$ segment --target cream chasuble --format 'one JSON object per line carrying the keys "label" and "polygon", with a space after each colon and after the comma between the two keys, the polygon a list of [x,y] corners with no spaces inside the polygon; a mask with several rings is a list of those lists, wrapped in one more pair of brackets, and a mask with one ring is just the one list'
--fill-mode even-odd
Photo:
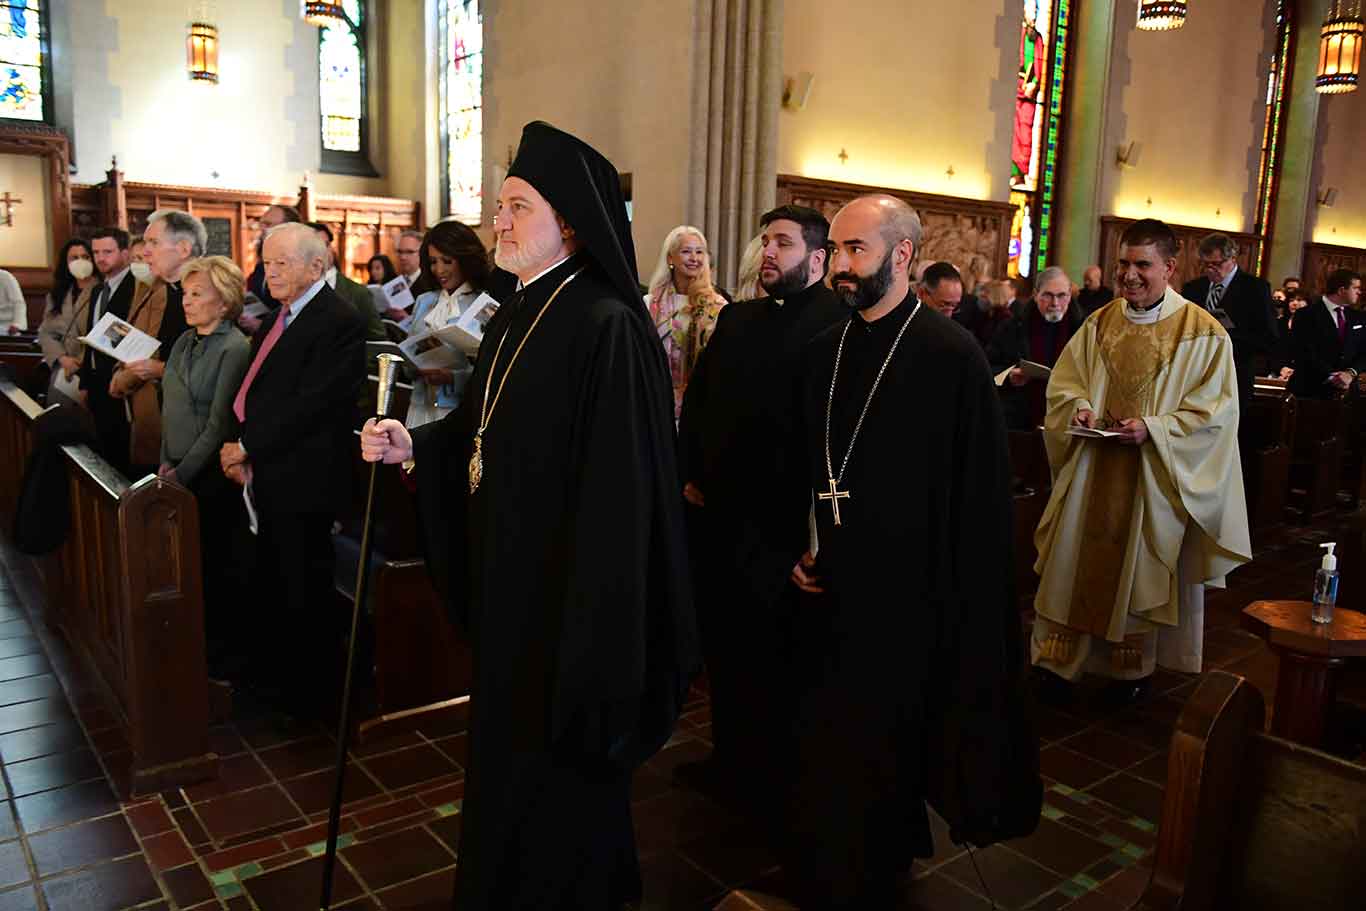
{"label": "cream chasuble", "polygon": [[[1123,299],[1095,312],[1075,334],[1060,357],[1048,382],[1044,437],[1055,483],[1035,536],[1040,584],[1035,600],[1036,621],[1031,645],[1034,662],[1073,680],[1084,671],[1122,678],[1146,677],[1158,663],[1191,673],[1200,671],[1203,630],[1203,584],[1223,586],[1226,573],[1252,559],[1237,438],[1237,382],[1228,334],[1210,314],[1168,289],[1156,321],[1142,324],[1127,316]],[[1065,435],[1077,410],[1091,409],[1100,427],[1131,417],[1143,417],[1150,439],[1139,447]]]}

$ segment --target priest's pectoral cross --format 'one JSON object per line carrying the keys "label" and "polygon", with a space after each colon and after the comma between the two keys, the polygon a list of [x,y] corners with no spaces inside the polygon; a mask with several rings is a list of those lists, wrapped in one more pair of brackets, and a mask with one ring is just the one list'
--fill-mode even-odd
{"label": "priest's pectoral cross", "polygon": [[0,226],[9,227],[13,227],[14,219],[13,206],[22,204],[22,199],[14,196],[7,191],[0,198],[0,204],[3,208],[3,215],[0,215]]}
{"label": "priest's pectoral cross", "polygon": [[835,526],[841,526],[841,521],[839,507],[838,503],[840,499],[850,499],[850,495],[848,491],[842,491],[838,490],[837,482],[833,477],[828,480],[829,488],[829,493],[818,493],[818,499],[824,501],[829,501],[832,507],[834,523]]}

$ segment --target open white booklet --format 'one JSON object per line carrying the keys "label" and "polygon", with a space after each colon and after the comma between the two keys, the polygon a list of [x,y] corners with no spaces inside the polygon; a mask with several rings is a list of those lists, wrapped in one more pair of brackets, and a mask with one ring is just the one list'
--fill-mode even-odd
{"label": "open white booklet", "polygon": [[1065,432],[1067,435],[1085,438],[1112,438],[1122,436],[1120,432],[1083,427],[1078,425],[1074,425],[1067,428]]}
{"label": "open white booklet", "polygon": [[1022,370],[1027,380],[1034,380],[1038,379],[1047,380],[1051,374],[1051,369],[1043,364],[1022,359],[1016,365],[1007,368],[995,376],[995,382],[997,386],[1003,386],[1008,379],[1010,372],[1017,367]]}
{"label": "open white booklet", "polygon": [[[413,334],[396,346],[400,354],[409,365],[417,369],[446,369],[464,364],[465,358],[476,355],[483,336],[484,327],[499,307],[498,303],[486,293],[481,293],[460,315],[455,322],[437,329]],[[420,320],[410,327],[415,330],[423,326]]]}
{"label": "open white booklet", "polygon": [[159,341],[112,314],[105,313],[87,335],[80,337],[81,342],[123,363],[128,363],[149,358],[159,349]]}

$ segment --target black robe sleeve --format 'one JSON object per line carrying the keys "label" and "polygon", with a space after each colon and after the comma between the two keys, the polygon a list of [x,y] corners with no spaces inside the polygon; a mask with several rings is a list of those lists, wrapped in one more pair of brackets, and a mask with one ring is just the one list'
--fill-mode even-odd
{"label": "black robe sleeve", "polygon": [[947,688],[950,698],[934,701],[929,725],[928,796],[938,812],[950,824],[953,841],[981,845],[1028,834],[1037,826],[1042,800],[1038,747],[1026,683],[1021,621],[1012,572],[982,572],[976,554],[992,554],[992,563],[1009,567],[1013,538],[1007,442],[994,384],[984,364],[965,379],[957,412],[955,452],[967,454],[952,480],[950,528],[954,600],[937,613],[935,660],[931,678]]}
{"label": "black robe sleeve", "polygon": [[583,380],[570,463],[577,466],[577,476],[571,479],[567,515],[571,517],[567,579],[552,709],[552,741],[558,751],[631,769],[667,742],[700,659],[688,575],[670,391],[661,350],[646,321],[623,309],[606,317],[596,339]]}
{"label": "black robe sleeve", "polygon": [[468,611],[468,480],[467,465],[472,451],[473,423],[469,396],[464,396],[459,406],[440,420],[412,430],[416,488],[415,505],[424,560],[434,588],[442,599],[452,622],[468,633],[470,617]]}

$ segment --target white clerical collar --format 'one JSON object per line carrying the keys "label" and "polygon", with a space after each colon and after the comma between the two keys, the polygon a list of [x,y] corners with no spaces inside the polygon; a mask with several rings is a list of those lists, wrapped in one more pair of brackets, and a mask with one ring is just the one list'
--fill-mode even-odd
{"label": "white clerical collar", "polygon": [[569,259],[574,254],[570,253],[561,259],[542,271],[526,282],[519,281],[516,291],[520,291],[557,268]]}
{"label": "white clerical collar", "polygon": [[335,289],[337,282],[338,272],[335,266],[328,269],[324,274],[324,279],[331,288]]}
{"label": "white clerical collar", "polygon": [[1151,307],[1146,310],[1135,309],[1126,299],[1123,313],[1130,322],[1140,325],[1148,325],[1156,323],[1160,319],[1162,309],[1171,290],[1167,289],[1159,300]]}

